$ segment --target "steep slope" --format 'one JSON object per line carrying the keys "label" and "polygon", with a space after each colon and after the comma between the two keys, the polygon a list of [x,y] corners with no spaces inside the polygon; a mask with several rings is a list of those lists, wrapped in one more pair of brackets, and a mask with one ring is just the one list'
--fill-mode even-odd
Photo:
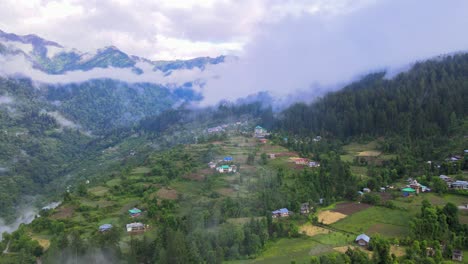
{"label": "steep slope", "polygon": [[347,86],[343,90],[329,94],[310,105],[298,104],[292,106],[284,112],[279,126],[284,130],[298,134],[307,135],[320,133],[335,137],[344,138],[363,135],[378,136],[397,134],[414,138],[422,138],[436,136],[448,136],[468,117],[468,108],[466,102],[468,102],[468,54],[461,54],[440,59],[417,63],[410,71],[400,74],[392,79],[385,78],[385,73],[373,74]]}

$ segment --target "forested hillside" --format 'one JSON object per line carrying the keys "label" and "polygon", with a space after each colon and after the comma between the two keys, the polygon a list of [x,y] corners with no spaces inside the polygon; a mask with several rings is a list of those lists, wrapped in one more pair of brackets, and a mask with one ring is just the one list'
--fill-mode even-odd
{"label": "forested hillside", "polygon": [[321,99],[311,104],[298,103],[283,111],[279,128],[290,133],[303,135],[320,134],[342,139],[364,135],[377,136],[387,136],[396,135],[400,137],[417,139],[441,136],[450,136],[462,124],[468,114],[468,54],[462,54],[416,63],[410,71],[402,73],[391,79],[386,78],[385,73],[372,74],[347,86],[342,90],[327,95]]}

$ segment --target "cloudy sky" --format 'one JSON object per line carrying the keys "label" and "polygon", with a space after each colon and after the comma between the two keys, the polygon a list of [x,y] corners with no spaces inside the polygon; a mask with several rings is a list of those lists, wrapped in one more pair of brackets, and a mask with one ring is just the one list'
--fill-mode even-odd
{"label": "cloudy sky", "polygon": [[311,1],[245,0],[165,0],[138,1],[128,0],[65,0],[61,1],[33,0],[2,0],[2,7],[0,11],[0,30],[23,35],[33,33],[66,46],[86,51],[91,51],[104,46],[114,45],[128,53],[154,59],[181,59],[202,56],[215,56],[221,54],[239,54],[249,42],[262,32],[262,27],[279,23],[286,18],[323,13],[338,14],[367,5],[373,1],[352,1],[316,0]]}
{"label": "cloudy sky", "polygon": [[61,1],[19,0],[3,0],[0,12],[0,29],[19,34],[33,33],[66,46],[85,51],[90,51],[113,44],[127,53],[155,60],[166,59],[179,59],[226,54],[236,55],[240,60],[207,71],[206,75],[218,77],[208,81],[203,91],[209,104],[222,99],[233,99],[266,90],[275,95],[284,96],[299,92],[313,95],[321,91],[339,88],[341,84],[349,82],[364,74],[381,69],[400,70],[417,61],[448,53],[468,50],[468,36],[465,32],[468,24],[468,1],[462,0],[441,1],[437,0],[247,0],[155,0],[149,1],[117,0],[67,0]]}

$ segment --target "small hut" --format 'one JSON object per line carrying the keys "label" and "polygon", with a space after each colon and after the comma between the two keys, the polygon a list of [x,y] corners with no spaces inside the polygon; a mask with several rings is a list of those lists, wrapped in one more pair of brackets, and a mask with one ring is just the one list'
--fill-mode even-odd
{"label": "small hut", "polygon": [[370,237],[365,234],[360,234],[360,235],[356,237],[355,241],[359,246],[368,247],[370,241]]}

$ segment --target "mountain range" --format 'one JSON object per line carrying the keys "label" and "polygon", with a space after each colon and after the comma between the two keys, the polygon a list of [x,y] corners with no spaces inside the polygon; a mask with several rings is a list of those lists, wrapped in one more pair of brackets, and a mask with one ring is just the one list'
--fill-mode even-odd
{"label": "mountain range", "polygon": [[44,39],[35,35],[24,35],[22,36],[11,33],[6,33],[0,30],[0,54],[13,56],[22,55],[32,64],[34,68],[42,71],[48,74],[62,74],[67,72],[80,70],[87,71],[97,68],[106,68],[110,67],[119,68],[128,68],[137,74],[142,74],[143,70],[138,64],[145,63],[151,66],[153,71],[161,71],[167,74],[174,70],[199,68],[203,70],[207,65],[223,63],[226,56],[220,56],[215,58],[205,57],[196,58],[188,60],[162,61],[154,61],[139,57],[127,54],[114,46],[105,47],[94,52],[84,52],[74,49],[67,48],[55,42]]}

